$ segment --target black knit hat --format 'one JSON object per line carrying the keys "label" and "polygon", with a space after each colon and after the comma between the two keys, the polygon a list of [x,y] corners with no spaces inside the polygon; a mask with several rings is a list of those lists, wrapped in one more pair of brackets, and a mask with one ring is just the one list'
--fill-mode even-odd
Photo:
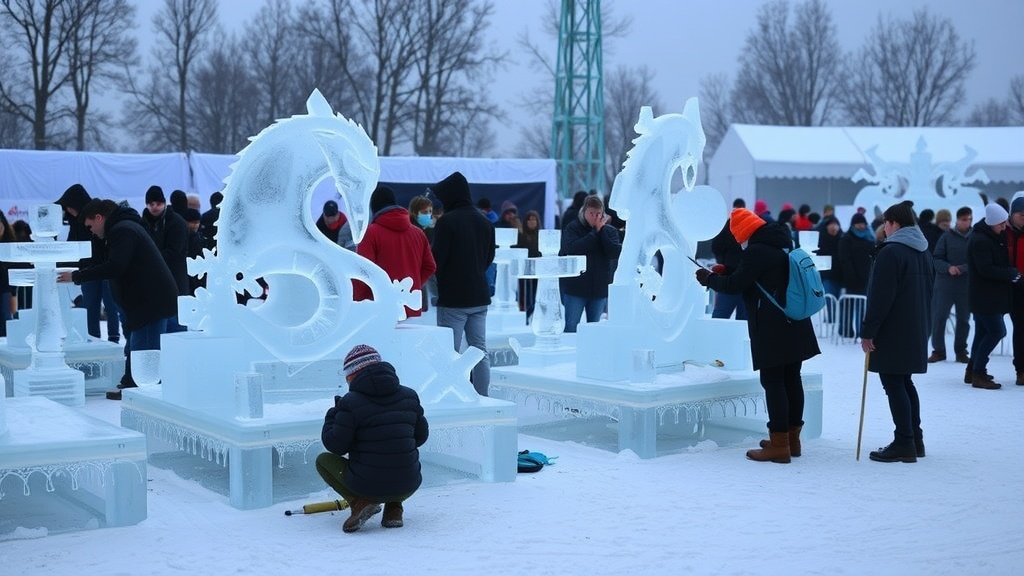
{"label": "black knit hat", "polygon": [[162,188],[153,184],[147,191],[145,195],[145,200],[146,204],[154,202],[166,203],[166,199],[163,192]]}
{"label": "black knit hat", "polygon": [[382,185],[378,185],[371,195],[370,202],[370,210],[373,215],[386,207],[397,205],[397,201],[394,191],[389,187]]}
{"label": "black knit hat", "polygon": [[912,207],[914,202],[907,200],[893,205],[886,209],[882,216],[883,221],[893,222],[903,227],[912,227],[917,225],[917,218]]}

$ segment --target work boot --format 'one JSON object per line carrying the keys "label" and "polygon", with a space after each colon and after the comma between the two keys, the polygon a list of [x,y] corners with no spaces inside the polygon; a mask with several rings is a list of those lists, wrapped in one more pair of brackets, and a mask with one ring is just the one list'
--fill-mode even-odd
{"label": "work boot", "polygon": [[938,351],[933,351],[933,353],[928,357],[927,362],[930,363],[934,363],[946,360],[946,354],[937,352]]}
{"label": "work boot", "polygon": [[969,364],[970,360],[969,355],[965,352],[960,352],[956,354],[955,359],[957,363]]}
{"label": "work boot", "polygon": [[[964,381],[965,384],[973,384],[973,377],[974,373],[970,364],[969,363],[965,370],[965,374]],[[990,381],[992,381],[993,377],[986,373],[982,373],[981,376]]]}
{"label": "work boot", "polygon": [[115,400],[119,401],[122,400],[122,389],[133,388],[139,387],[132,381],[123,381],[117,385],[117,390],[115,391],[106,392],[106,398],[110,400]]}
{"label": "work boot", "polygon": [[915,442],[911,441],[894,441],[887,446],[871,452],[870,451],[869,458],[874,461],[890,463],[895,462],[913,463],[917,461]]}
{"label": "work boot", "polygon": [[389,502],[385,504],[381,525],[386,528],[397,528],[403,526],[403,506],[401,502]]}
{"label": "work boot", "polygon": [[769,437],[769,446],[765,448],[748,450],[745,455],[750,459],[761,462],[770,461],[777,463],[791,463],[791,456],[789,442],[789,432],[770,432]]}
{"label": "work boot", "polygon": [[982,389],[987,389],[992,390],[1001,388],[1001,384],[994,381],[990,375],[974,373],[972,377],[972,387]]}
{"label": "work boot", "polygon": [[[801,457],[801,450],[800,433],[802,429],[802,425],[798,426],[791,426],[788,432],[789,438],[790,455],[793,457]],[[763,449],[768,448],[772,445],[769,439],[764,439],[760,441],[760,447]]]}
{"label": "work boot", "polygon": [[355,498],[349,502],[351,511],[351,515],[343,524],[343,531],[347,533],[351,533],[359,530],[366,521],[374,515],[381,511],[381,504],[362,498]]}

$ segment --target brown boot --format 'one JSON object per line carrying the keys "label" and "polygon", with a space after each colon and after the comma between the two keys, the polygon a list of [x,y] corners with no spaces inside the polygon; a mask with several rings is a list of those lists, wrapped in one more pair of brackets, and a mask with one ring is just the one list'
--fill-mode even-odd
{"label": "brown boot", "polygon": [[1018,371],[1016,374],[1016,379],[1015,384],[1019,386],[1024,386],[1024,371]]}
{"label": "brown boot", "polygon": [[767,448],[748,450],[745,455],[750,459],[757,461],[770,461],[778,463],[791,463],[791,456],[789,442],[789,432],[770,432],[769,445]]}
{"label": "brown boot", "polygon": [[358,498],[354,498],[350,503],[351,515],[343,524],[343,531],[347,533],[358,531],[366,521],[381,510],[380,504],[366,499]]}
{"label": "brown boot", "polygon": [[397,528],[403,526],[403,506],[401,502],[389,502],[385,504],[381,525],[386,528]]}
{"label": "brown boot", "polygon": [[[801,457],[801,449],[800,434],[802,429],[802,425],[800,426],[792,426],[789,430],[789,441],[790,455],[793,457]],[[771,444],[770,440],[766,439],[762,439],[759,444],[762,449],[769,448]]]}
{"label": "brown boot", "polygon": [[934,352],[927,358],[927,363],[934,363],[944,361],[947,357],[945,353],[941,353],[936,351],[932,351]]}
{"label": "brown boot", "polygon": [[976,388],[993,390],[1001,388],[1001,384],[996,382],[986,374],[974,374],[972,377],[972,387]]}

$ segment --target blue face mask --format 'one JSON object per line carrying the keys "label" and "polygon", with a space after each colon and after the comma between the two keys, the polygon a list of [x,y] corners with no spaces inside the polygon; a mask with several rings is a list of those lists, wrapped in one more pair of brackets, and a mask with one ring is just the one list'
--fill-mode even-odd
{"label": "blue face mask", "polygon": [[419,213],[421,214],[417,214],[417,223],[420,227],[425,228],[430,226],[432,222],[432,214],[425,214]]}

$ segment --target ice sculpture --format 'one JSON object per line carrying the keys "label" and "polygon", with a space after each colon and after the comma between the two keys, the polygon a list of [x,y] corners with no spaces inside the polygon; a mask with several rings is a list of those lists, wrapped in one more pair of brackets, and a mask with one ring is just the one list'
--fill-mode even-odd
{"label": "ice sculpture", "polygon": [[32,351],[30,364],[26,369],[14,371],[14,396],[43,396],[70,406],[79,406],[85,403],[85,378],[83,373],[66,365],[63,344],[67,334],[62,317],[57,281],[56,263],[60,261],[76,261],[91,255],[91,244],[87,242],[54,242],[62,224],[62,209],[56,205],[34,206],[30,213],[30,222],[35,242],[0,243],[0,260],[14,262],[31,263],[35,264],[34,275],[33,310],[35,315],[35,330],[28,340]]}
{"label": "ice sculpture", "polygon": [[520,366],[541,367],[570,360],[576,356],[573,347],[563,345],[561,340],[565,322],[564,311],[560,298],[559,278],[577,276],[586,270],[586,255],[559,256],[561,231],[555,230],[539,230],[538,247],[542,257],[524,259],[521,277],[538,279],[534,313],[531,328],[535,336],[535,344],[531,347],[523,347],[516,338],[509,338],[510,344],[518,357]]}
{"label": "ice sculpture", "polygon": [[[688,359],[704,362],[720,359],[740,370],[749,366],[749,355],[733,344],[746,338],[742,328],[724,324],[696,328],[697,322],[705,322],[706,292],[694,279],[692,261],[698,241],[717,235],[727,216],[724,199],[715,188],[695,184],[705,142],[696,98],[688,99],[683,112],[654,117],[651,107],[642,107],[635,129],[639,133],[613,186],[609,204],[628,225],[614,280],[609,287],[608,323],[580,324],[577,336],[578,358],[577,375],[605,380],[630,379],[635,351],[651,350],[657,366],[679,366]],[[673,195],[670,182],[678,169],[682,175],[683,188]],[[658,252],[662,258],[661,271],[654,269]]]}
{"label": "ice sculpture", "polygon": [[976,188],[965,185],[972,183],[988,183],[989,179],[984,171],[979,169],[968,175],[967,170],[978,153],[965,145],[965,156],[954,162],[932,163],[932,154],[927,151],[927,144],[923,136],[917,140],[915,152],[911,153],[909,163],[887,162],[877,155],[877,145],[865,151],[872,163],[873,175],[860,168],[851,179],[855,182],[866,180],[869,184],[856,195],[853,205],[867,209],[869,214],[879,214],[894,203],[905,200],[913,200],[915,210],[919,212],[927,207],[933,210],[946,209],[955,214],[958,209],[964,206],[970,207],[975,214],[983,214],[984,205]]}
{"label": "ice sculpture", "polygon": [[514,288],[516,284],[522,261],[528,257],[527,248],[512,248],[518,240],[518,231],[514,228],[496,228],[495,233],[496,248],[494,261],[496,265],[495,293],[487,315],[487,332],[494,332],[509,330],[523,330],[526,326],[526,313],[519,310]]}
{"label": "ice sculpture", "polygon": [[[506,481],[514,479],[515,405],[478,396],[469,381],[469,370],[483,355],[475,347],[460,355],[451,350],[452,330],[436,326],[400,326],[407,306],[416,310],[421,304],[420,291],[411,291],[412,279],[394,281],[374,263],[327,240],[315,227],[309,202],[319,181],[331,176],[343,199],[356,242],[362,239],[368,223],[370,197],[380,175],[376,149],[361,127],[334,112],[317,90],[307,99],[307,114],[280,120],[251,139],[227,179],[218,224],[217,249],[189,262],[190,274],[206,275],[207,285],[191,297],[179,297],[179,319],[193,330],[162,335],[159,363],[160,386],[140,387],[123,392],[122,424],[229,466],[230,502],[238,508],[258,508],[272,504],[274,452],[280,463],[286,453],[298,452],[302,459],[320,446],[323,413],[346,384],[338,372],[343,356],[354,344],[370,344],[395,366],[402,383],[419,392],[433,432],[424,450],[426,460],[439,453],[447,466],[460,467],[484,479]],[[352,283],[365,282],[374,299],[352,302]],[[259,278],[268,286],[265,302],[238,303],[238,295],[262,293]],[[468,457],[464,445],[480,444],[480,450]]]}

